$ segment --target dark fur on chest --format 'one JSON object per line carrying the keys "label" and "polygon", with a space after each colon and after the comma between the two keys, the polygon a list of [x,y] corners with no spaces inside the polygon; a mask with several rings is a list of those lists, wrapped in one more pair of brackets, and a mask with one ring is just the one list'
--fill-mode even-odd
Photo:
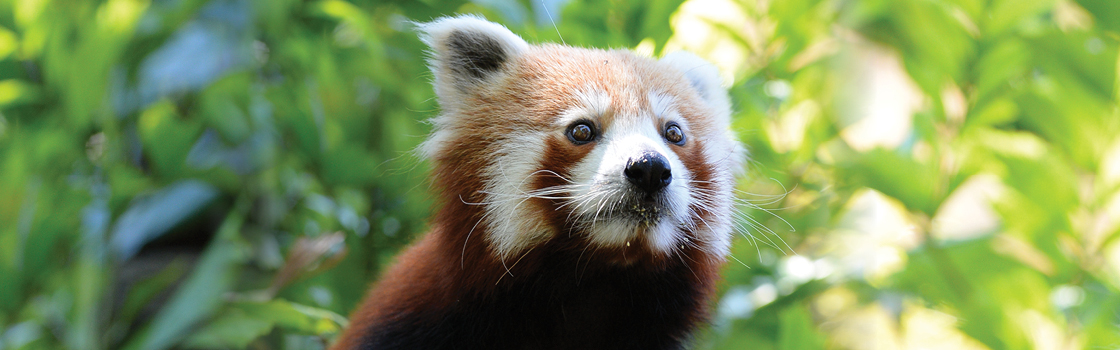
{"label": "dark fur on chest", "polygon": [[533,275],[505,276],[495,290],[464,295],[444,308],[417,308],[397,313],[374,325],[360,343],[362,349],[682,349],[695,325],[706,318],[708,286],[696,283],[698,276],[682,261],[655,271],[638,267],[589,268],[575,263],[578,257],[546,259]]}

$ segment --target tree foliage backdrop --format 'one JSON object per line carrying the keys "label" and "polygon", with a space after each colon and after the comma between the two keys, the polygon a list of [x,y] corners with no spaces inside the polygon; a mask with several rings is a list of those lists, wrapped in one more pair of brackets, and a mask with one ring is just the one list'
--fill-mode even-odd
{"label": "tree foliage backdrop", "polygon": [[323,348],[346,323],[345,316],[395,253],[424,231],[429,208],[426,164],[411,152],[430,128],[423,121],[437,113],[421,44],[408,23],[456,13],[477,13],[505,24],[531,42],[632,49],[651,56],[679,49],[691,50],[720,65],[735,104],[735,129],[752,153],[749,175],[741,180],[741,225],[710,326],[695,337],[697,349],[1071,349],[1120,347],[1120,59],[1120,3],[1113,0],[701,0],[640,1],[566,0],[392,0],[376,2],[329,0],[0,0],[0,349]]}

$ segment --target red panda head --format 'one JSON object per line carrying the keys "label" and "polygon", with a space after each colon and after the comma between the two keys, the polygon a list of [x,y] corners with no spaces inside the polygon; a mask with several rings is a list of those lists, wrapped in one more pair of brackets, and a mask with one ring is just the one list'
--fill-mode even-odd
{"label": "red panda head", "polygon": [[467,235],[483,235],[490,255],[504,261],[557,237],[576,238],[585,250],[656,259],[670,257],[684,249],[698,251],[712,260],[722,260],[728,252],[731,231],[734,175],[740,169],[744,151],[729,129],[729,101],[714,67],[690,53],[672,54],[656,61],[627,51],[583,49],[557,45],[530,45],[502,26],[470,16],[444,18],[420,26],[426,43],[432,47],[431,65],[436,93],[443,112],[433,120],[434,132],[422,146],[422,153],[434,163],[436,184],[444,194],[441,205],[473,207],[473,217],[444,220],[470,220]]}

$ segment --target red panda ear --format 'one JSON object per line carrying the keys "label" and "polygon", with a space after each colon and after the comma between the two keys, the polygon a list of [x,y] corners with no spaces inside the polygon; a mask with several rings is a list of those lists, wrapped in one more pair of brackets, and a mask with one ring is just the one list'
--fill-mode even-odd
{"label": "red panda ear", "polygon": [[730,103],[727,90],[722,87],[722,81],[718,68],[705,60],[691,53],[684,51],[677,51],[664,56],[660,61],[674,67],[684,74],[698,93],[719,116],[729,123],[730,109]]}
{"label": "red panda ear", "polygon": [[487,83],[495,74],[501,72],[511,60],[522,53],[529,46],[525,41],[501,25],[487,21],[479,17],[467,15],[455,17],[444,17],[428,23],[420,24],[421,39],[432,48],[432,56],[428,61],[435,78],[435,87],[442,104],[456,98],[456,94],[469,92],[480,85]]}

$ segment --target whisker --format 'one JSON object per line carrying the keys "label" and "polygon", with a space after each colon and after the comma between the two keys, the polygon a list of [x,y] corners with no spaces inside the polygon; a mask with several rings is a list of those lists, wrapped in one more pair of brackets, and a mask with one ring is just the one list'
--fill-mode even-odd
{"label": "whisker", "polygon": [[463,245],[461,253],[461,270],[465,270],[465,253],[468,241],[472,234],[475,229],[483,220],[486,217],[484,216],[479,218],[479,219],[472,227],[465,239]]}
{"label": "whisker", "polygon": [[735,254],[728,254],[729,257],[737,262],[743,266],[749,269],[751,269],[751,267],[744,263],[740,260],[733,255]]}
{"label": "whisker", "polygon": [[[512,273],[511,268],[514,267],[532,251],[536,247],[530,247],[526,252],[522,254],[520,258],[516,261],[510,267],[506,267],[506,273],[501,275],[495,283],[496,286],[507,274],[512,277],[516,277]],[[503,267],[505,267],[504,260],[503,262]]]}

